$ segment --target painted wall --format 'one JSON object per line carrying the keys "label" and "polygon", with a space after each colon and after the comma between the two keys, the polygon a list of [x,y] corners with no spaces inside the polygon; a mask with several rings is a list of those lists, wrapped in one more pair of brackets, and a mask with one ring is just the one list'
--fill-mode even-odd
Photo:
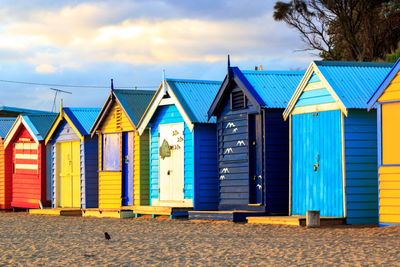
{"label": "painted wall", "polygon": [[133,131],[134,129],[132,125],[125,114],[122,110],[120,106],[115,102],[111,108],[108,112],[101,126],[101,132],[104,133],[113,133],[125,131]]}
{"label": "painted wall", "polygon": [[373,224],[378,223],[378,180],[377,157],[377,133],[376,110],[368,112],[365,110],[357,110],[349,109],[348,116],[344,118],[345,152],[346,189],[347,224]]}
{"label": "painted wall", "polygon": [[[231,102],[229,96],[222,101],[223,108],[217,118],[218,152],[218,164],[220,194],[218,210],[249,209],[249,182],[248,145],[248,123],[247,114],[250,112],[256,112],[251,102],[247,100],[247,108],[236,110],[231,110]],[[236,85],[229,89],[228,96],[234,90],[241,90]]]}
{"label": "painted wall", "polygon": [[149,186],[150,182],[150,159],[149,155],[150,145],[150,135],[149,130],[145,130],[141,136],[135,133],[135,137],[134,144],[135,142],[134,161],[134,206],[145,205],[150,205],[150,198],[149,194],[150,188]]}
{"label": "painted wall", "polygon": [[[82,193],[82,204],[86,201],[86,208],[97,208],[98,206],[98,154],[98,150],[97,135],[92,138],[89,136],[85,136],[84,143],[85,144],[81,144],[81,149],[83,149],[83,153],[81,153],[82,161],[84,164],[84,168],[81,169],[84,174],[82,181],[81,191]],[[83,195],[85,197],[83,200]]]}
{"label": "painted wall", "polygon": [[[170,105],[166,106],[162,106],[158,107],[149,125],[151,129],[150,134],[150,198],[152,203],[154,199],[158,199],[159,197],[159,135],[158,137],[159,129],[158,128],[160,124],[177,123],[184,122],[183,119],[175,105]],[[184,198],[193,200],[194,196],[194,159],[193,134],[185,123],[184,132]]]}
{"label": "painted wall", "polygon": [[0,137],[0,209],[10,209],[11,195],[12,161],[12,156],[10,152],[10,148],[5,149],[4,146],[3,141]]}
{"label": "painted wall", "polygon": [[388,85],[386,89],[384,90],[383,94],[379,97],[378,102],[397,101],[399,101],[400,99],[400,75],[399,71],[396,75]]}
{"label": "painted wall", "polygon": [[217,160],[218,156],[217,149],[217,145],[216,124],[195,124],[194,133],[194,145],[195,149],[194,151],[195,173],[196,177],[194,210],[215,210],[218,208],[219,196],[219,189],[218,166]]}
{"label": "painted wall", "polygon": [[388,224],[400,224],[400,166],[380,166],[379,169],[379,223],[383,225]]}

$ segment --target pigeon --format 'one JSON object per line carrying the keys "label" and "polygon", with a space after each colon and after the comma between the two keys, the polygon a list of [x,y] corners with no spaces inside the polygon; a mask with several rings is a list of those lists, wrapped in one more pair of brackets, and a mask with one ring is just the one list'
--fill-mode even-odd
{"label": "pigeon", "polygon": [[106,232],[104,233],[105,237],[106,240],[110,240],[111,239],[110,235]]}

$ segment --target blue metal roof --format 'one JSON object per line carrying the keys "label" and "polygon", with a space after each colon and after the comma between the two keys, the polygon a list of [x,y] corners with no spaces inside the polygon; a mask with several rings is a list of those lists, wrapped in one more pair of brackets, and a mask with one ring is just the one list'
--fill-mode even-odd
{"label": "blue metal roof", "polygon": [[285,108],[300,82],[305,72],[303,71],[256,71],[242,70],[241,72],[264,102],[266,108]]}
{"label": "blue metal roof", "polygon": [[320,71],[327,81],[346,107],[347,108],[353,108],[362,109],[367,108],[367,102],[373,94],[378,86],[382,83],[383,79],[387,76],[393,64],[391,63],[354,62],[343,62],[321,61],[314,61]]}
{"label": "blue metal roof", "polygon": [[84,135],[88,135],[90,134],[90,130],[98,115],[101,109],[102,108],[72,108],[66,107],[62,109],[64,110],[64,111],[71,120],[82,136]]}
{"label": "blue metal roof", "polygon": [[207,112],[215,97],[222,83],[223,82],[217,81],[195,80],[173,79],[165,79],[171,89],[178,99],[179,102],[193,123],[215,123],[215,118],[208,120]]}
{"label": "blue metal roof", "polygon": [[35,110],[22,108],[13,107],[5,106],[0,106],[0,114],[3,113],[11,114],[11,113],[15,114],[16,118],[19,114],[52,114],[52,112],[43,111],[39,110]]}
{"label": "blue metal roof", "polygon": [[377,89],[373,95],[369,100],[367,104],[369,110],[370,109],[374,106],[374,105],[378,99],[382,94],[386,88],[400,70],[400,57],[393,66],[392,68],[380,85]]}
{"label": "blue metal roof", "polygon": [[122,106],[123,109],[128,113],[128,117],[130,118],[134,125],[136,127],[144,113],[147,107],[151,101],[156,91],[142,90],[127,90],[115,89],[113,91],[118,100]]}
{"label": "blue metal roof", "polygon": [[32,131],[36,136],[36,137],[39,141],[44,139],[51,127],[53,123],[57,116],[58,115],[54,113],[48,114],[50,113],[46,113],[42,114],[32,114],[22,115],[23,118],[27,124],[28,124]]}
{"label": "blue metal roof", "polygon": [[17,118],[0,118],[0,138],[4,139],[14,123],[16,119]]}

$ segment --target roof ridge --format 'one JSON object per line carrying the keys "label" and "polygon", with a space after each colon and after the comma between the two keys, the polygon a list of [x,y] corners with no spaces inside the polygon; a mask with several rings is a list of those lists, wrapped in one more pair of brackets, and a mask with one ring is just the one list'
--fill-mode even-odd
{"label": "roof ridge", "polygon": [[268,74],[273,75],[271,74],[284,75],[304,75],[306,71],[304,70],[294,71],[296,70],[261,70],[263,71],[257,70],[241,70],[242,73],[246,73],[263,74]]}
{"label": "roof ridge", "polygon": [[315,61],[312,61],[318,66],[345,66],[364,67],[390,67],[394,64],[393,63],[383,62],[367,62],[347,61],[326,61],[319,60]]}
{"label": "roof ridge", "polygon": [[166,81],[169,82],[178,82],[195,83],[204,83],[211,84],[222,83],[222,81],[210,80],[205,80],[189,79],[183,79],[171,78],[167,78]]}

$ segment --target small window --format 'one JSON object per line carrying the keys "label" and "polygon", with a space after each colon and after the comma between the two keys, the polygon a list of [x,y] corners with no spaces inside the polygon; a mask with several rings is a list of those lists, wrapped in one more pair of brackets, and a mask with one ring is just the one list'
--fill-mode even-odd
{"label": "small window", "polygon": [[236,110],[246,108],[246,99],[244,93],[240,90],[236,91],[233,91],[231,94],[231,108],[232,110]]}
{"label": "small window", "polygon": [[103,170],[114,171],[119,171],[120,169],[120,134],[116,133],[118,134],[104,134],[103,137]]}

